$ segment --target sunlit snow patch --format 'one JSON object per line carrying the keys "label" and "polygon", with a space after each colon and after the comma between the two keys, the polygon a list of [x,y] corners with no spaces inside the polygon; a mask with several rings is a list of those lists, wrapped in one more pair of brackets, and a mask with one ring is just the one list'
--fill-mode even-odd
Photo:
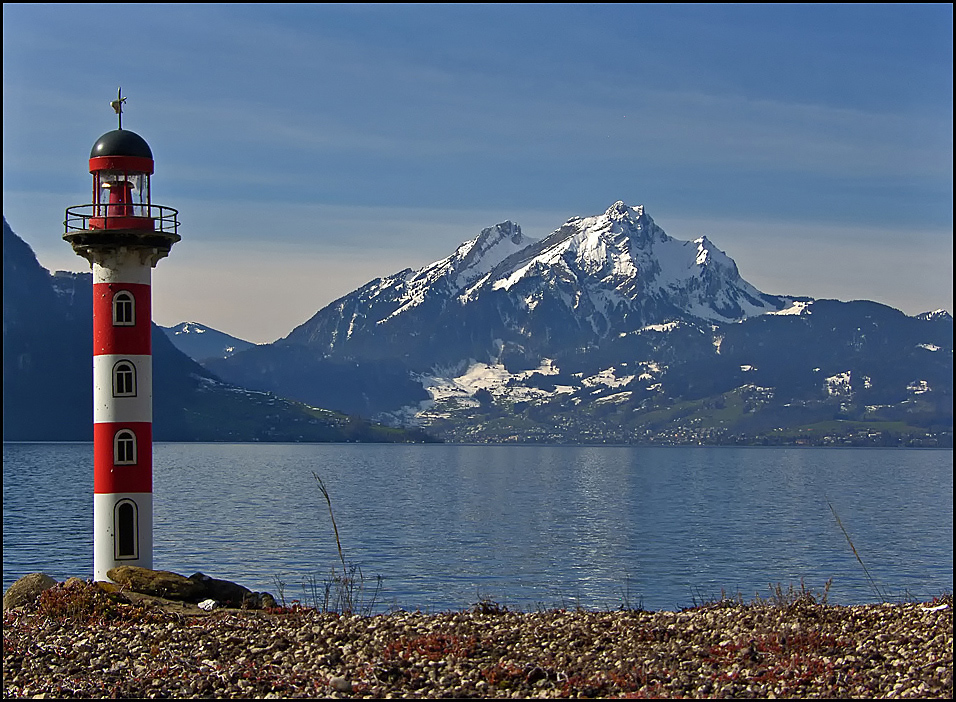
{"label": "sunlit snow patch", "polygon": [[794,301],[790,306],[778,311],[769,312],[766,314],[775,315],[793,315],[810,314],[811,310],[809,309],[811,302],[807,301]]}
{"label": "sunlit snow patch", "polygon": [[625,392],[616,393],[594,400],[594,404],[621,403],[630,399],[633,393],[630,391],[623,391]]}
{"label": "sunlit snow patch", "polygon": [[825,379],[825,387],[828,393],[832,397],[846,397],[852,394],[852,390],[850,381],[851,377],[850,371],[831,376]]}
{"label": "sunlit snow patch", "polygon": [[611,388],[622,387],[634,379],[635,375],[616,376],[614,367],[613,366],[594,375],[582,380],[582,384],[588,387],[601,386]]}

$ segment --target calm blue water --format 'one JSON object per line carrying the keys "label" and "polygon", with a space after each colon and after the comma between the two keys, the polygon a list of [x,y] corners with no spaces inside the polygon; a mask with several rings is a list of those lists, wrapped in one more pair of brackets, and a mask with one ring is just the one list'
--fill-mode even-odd
{"label": "calm blue water", "polygon": [[[158,444],[154,447],[155,567],[188,575],[197,571],[277,594],[276,578],[284,582],[287,599],[301,598],[310,575],[320,580],[339,562],[328,508],[311,473],[318,473],[328,488],[346,560],[360,565],[367,577],[384,576],[380,606],[435,611],[466,608],[483,597],[526,610],[541,607],[617,608],[626,602],[650,609],[673,609],[728,593],[768,595],[769,584],[821,586],[832,577],[831,602],[846,604],[879,601],[828,506],[828,498],[879,588],[891,598],[927,599],[953,589],[953,452],[921,450],[464,446],[448,445]],[[44,571],[58,578],[92,575],[92,444],[3,444],[3,587],[29,572]]]}

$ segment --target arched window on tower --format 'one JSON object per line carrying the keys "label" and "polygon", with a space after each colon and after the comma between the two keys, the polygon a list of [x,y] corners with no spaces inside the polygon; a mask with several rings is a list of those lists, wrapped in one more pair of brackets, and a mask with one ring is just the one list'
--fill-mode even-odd
{"label": "arched window on tower", "polygon": [[134,500],[124,499],[118,502],[114,508],[114,554],[116,559],[138,559],[138,510]]}
{"label": "arched window on tower", "polygon": [[135,326],[135,299],[129,291],[122,290],[114,294],[112,304],[114,326]]}
{"label": "arched window on tower", "polygon": [[114,436],[114,465],[129,465],[136,464],[137,460],[137,451],[135,434],[130,429],[121,429]]}
{"label": "arched window on tower", "polygon": [[136,371],[135,366],[131,361],[125,360],[121,360],[114,364],[113,371],[113,397],[129,397],[136,396]]}

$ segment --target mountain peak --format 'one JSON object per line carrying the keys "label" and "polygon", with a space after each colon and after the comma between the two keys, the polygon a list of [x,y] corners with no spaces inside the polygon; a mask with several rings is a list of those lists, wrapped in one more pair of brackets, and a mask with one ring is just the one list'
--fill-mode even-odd
{"label": "mountain peak", "polygon": [[193,321],[186,321],[172,327],[173,333],[178,334],[187,334],[192,333],[201,334],[206,332],[208,328],[204,325]]}
{"label": "mountain peak", "polygon": [[518,244],[522,243],[523,235],[520,225],[509,220],[496,224],[494,230],[501,235],[510,239],[513,243]]}
{"label": "mountain peak", "polygon": [[524,236],[520,226],[509,219],[492,227],[484,228],[476,238],[461,245],[457,250],[463,253],[462,260],[463,265],[466,260],[470,262],[477,257],[484,257],[492,250],[504,244],[506,249],[522,248],[533,242]]}
{"label": "mountain peak", "polygon": [[952,316],[944,309],[938,309],[934,311],[921,313],[915,316],[919,319],[927,321],[937,321],[935,320],[952,321]]}
{"label": "mountain peak", "polygon": [[195,322],[183,322],[171,327],[160,327],[170,341],[181,351],[198,362],[202,362],[211,358],[225,358],[240,350],[256,345],[203,324]]}
{"label": "mountain peak", "polygon": [[603,230],[612,237],[622,239],[629,239],[633,245],[640,249],[646,249],[654,246],[656,242],[665,242],[670,238],[654,221],[646,212],[644,205],[631,206],[621,201],[617,201],[602,215],[576,220],[584,223],[589,228]]}
{"label": "mountain peak", "polygon": [[453,256],[438,264],[445,264],[457,275],[456,284],[461,288],[489,273],[493,268],[512,254],[536,242],[525,236],[519,225],[509,219],[494,226],[483,229],[476,238],[460,245]]}
{"label": "mountain peak", "polygon": [[610,206],[604,215],[613,221],[632,220],[641,219],[644,215],[644,206],[640,205],[632,207],[619,200]]}

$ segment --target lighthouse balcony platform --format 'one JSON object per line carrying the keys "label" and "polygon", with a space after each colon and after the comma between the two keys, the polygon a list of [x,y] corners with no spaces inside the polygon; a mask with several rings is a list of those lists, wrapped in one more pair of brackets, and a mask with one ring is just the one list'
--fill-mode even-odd
{"label": "lighthouse balcony platform", "polygon": [[64,240],[71,244],[77,253],[88,258],[88,252],[127,248],[155,250],[161,256],[168,254],[171,246],[182,239],[178,233],[178,211],[173,208],[158,205],[144,204],[114,205],[89,204],[70,207],[66,211]]}

